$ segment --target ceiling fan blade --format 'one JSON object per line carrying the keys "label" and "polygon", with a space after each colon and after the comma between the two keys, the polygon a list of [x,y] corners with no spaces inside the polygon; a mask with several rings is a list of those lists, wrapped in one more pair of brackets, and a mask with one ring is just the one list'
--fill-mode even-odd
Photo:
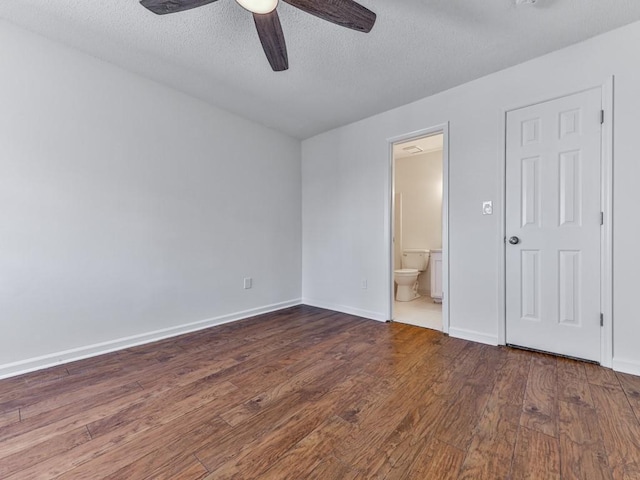
{"label": "ceiling fan blade", "polygon": [[367,33],[371,30],[375,23],[376,19],[376,14],[368,9],[352,0],[282,0],[285,2],[306,12],[338,25]]}
{"label": "ceiling fan blade", "polygon": [[218,0],[141,0],[140,4],[155,14],[161,15],[180,12],[209,4]]}
{"label": "ceiling fan blade", "polygon": [[285,40],[278,14],[276,10],[266,14],[253,14],[254,19],[257,31],[265,53],[271,66],[274,71],[283,71],[288,69],[288,58]]}

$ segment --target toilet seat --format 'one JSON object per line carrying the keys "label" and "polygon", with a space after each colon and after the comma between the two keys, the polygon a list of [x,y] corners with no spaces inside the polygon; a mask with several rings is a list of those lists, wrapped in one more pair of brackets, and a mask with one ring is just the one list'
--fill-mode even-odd
{"label": "toilet seat", "polygon": [[408,276],[415,275],[419,273],[419,270],[415,269],[399,269],[394,271],[395,274],[401,276]]}

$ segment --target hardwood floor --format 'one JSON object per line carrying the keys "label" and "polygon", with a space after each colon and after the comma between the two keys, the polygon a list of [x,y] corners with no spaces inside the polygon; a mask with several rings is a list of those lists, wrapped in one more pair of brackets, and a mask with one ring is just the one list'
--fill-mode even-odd
{"label": "hardwood floor", "polygon": [[480,345],[403,324],[385,324],[305,306],[301,306],[236,323],[15,378],[0,381],[0,479],[337,479],[581,479],[640,479],[640,379],[584,363],[528,352]]}

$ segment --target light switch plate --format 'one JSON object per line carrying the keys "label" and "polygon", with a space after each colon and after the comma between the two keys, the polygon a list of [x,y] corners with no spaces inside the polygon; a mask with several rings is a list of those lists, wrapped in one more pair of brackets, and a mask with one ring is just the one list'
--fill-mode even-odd
{"label": "light switch plate", "polygon": [[485,201],[484,203],[483,201],[482,209],[483,215],[492,215],[493,213],[493,206],[492,201]]}

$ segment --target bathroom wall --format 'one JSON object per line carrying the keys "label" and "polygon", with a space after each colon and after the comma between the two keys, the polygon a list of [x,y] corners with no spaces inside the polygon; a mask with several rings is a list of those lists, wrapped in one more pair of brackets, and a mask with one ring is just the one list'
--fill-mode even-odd
{"label": "bathroom wall", "polygon": [[[0,244],[0,377],[203,327],[294,304],[300,302],[301,242],[301,201],[300,142],[101,61],[0,21]],[[243,290],[243,277],[253,277],[253,289]]]}
{"label": "bathroom wall", "polygon": [[394,231],[393,235],[394,239],[394,269],[398,269],[401,268],[403,238],[402,235],[402,227],[403,197],[401,193],[396,192],[394,195]]}
{"label": "bathroom wall", "polygon": [[[402,195],[402,248],[422,248],[431,249],[442,248],[442,151],[432,152],[397,158],[395,164],[395,193]],[[430,270],[419,276],[419,290],[421,294],[428,294],[430,290]],[[401,248],[396,245],[397,251]]]}

